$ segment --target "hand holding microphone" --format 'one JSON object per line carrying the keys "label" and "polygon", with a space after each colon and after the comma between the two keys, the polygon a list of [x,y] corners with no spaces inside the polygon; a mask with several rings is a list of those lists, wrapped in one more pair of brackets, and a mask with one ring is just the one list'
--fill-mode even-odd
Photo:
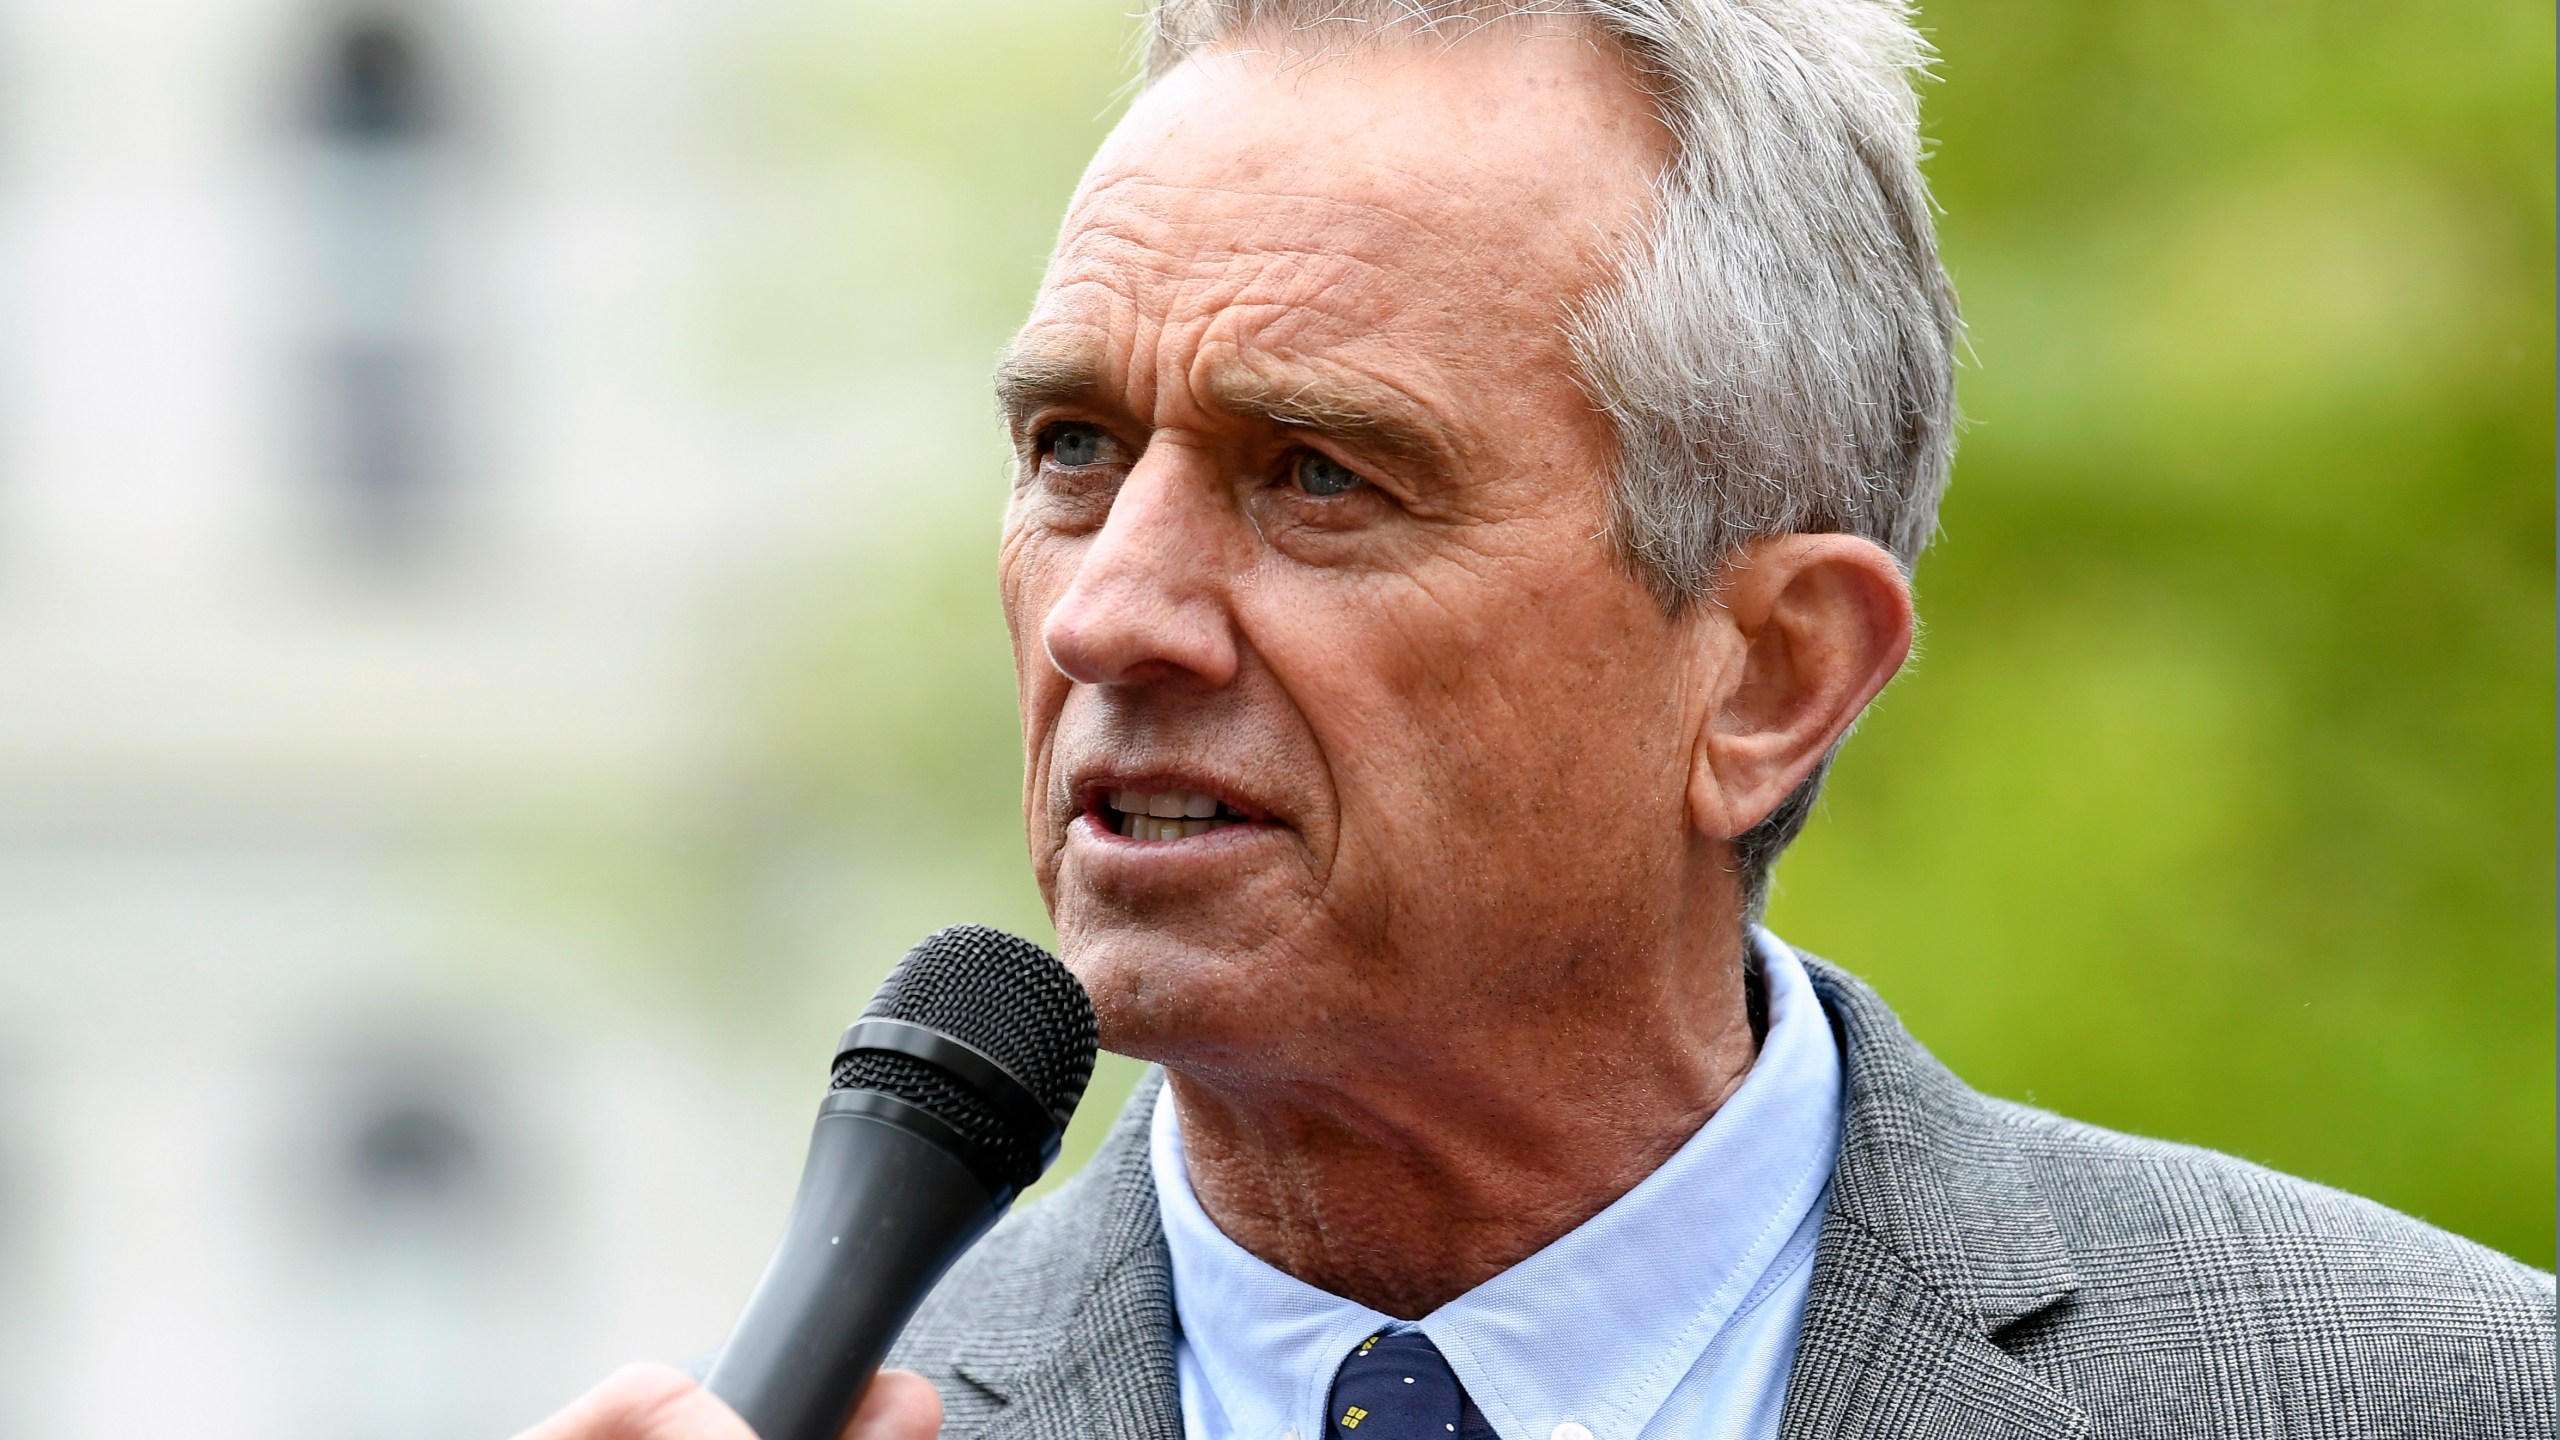
{"label": "hand holding microphone", "polygon": [[[684,1372],[667,1366],[635,1364],[622,1369],[552,1418],[518,1436],[515,1440],[759,1440],[736,1413]],[[875,1379],[837,1440],[936,1440],[942,1416],[940,1399],[930,1382],[908,1371],[882,1371]]]}
{"label": "hand holding microphone", "polygon": [[926,938],[897,965],[841,1041],[784,1237],[734,1331],[702,1383],[657,1367],[631,1367],[518,1440],[929,1440],[939,1423],[940,1404],[926,1381],[894,1372],[871,1387],[880,1360],[934,1284],[1056,1157],[1064,1130],[1090,1078],[1097,1042],[1091,1002],[1074,976],[1039,946],[985,927],[959,925]]}

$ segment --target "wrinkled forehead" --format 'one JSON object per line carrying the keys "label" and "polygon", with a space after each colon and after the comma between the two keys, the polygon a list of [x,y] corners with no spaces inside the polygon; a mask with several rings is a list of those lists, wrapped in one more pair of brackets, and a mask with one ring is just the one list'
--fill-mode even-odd
{"label": "wrinkled forehead", "polygon": [[1330,54],[1264,44],[1236,44],[1186,60],[1142,94],[1096,155],[1071,205],[1031,327],[1195,327],[1204,339],[1295,349],[1350,344],[1391,329],[1405,346],[1464,345],[1469,338],[1553,331],[1567,306],[1592,286],[1633,236],[1669,146],[1650,106],[1614,53],[1576,33],[1495,28],[1458,43],[1421,39]]}

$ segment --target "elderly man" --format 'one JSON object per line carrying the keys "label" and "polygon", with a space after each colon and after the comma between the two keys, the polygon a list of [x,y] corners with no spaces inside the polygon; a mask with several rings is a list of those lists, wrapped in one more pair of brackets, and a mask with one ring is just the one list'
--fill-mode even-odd
{"label": "elderly man", "polygon": [[[1150,1440],[1705,1440],[1705,1436],[2548,1436],[2554,1408],[2552,1279],[2381,1208],[2212,1154],[2116,1136],[1969,1092],[1858,981],[1755,928],[1773,859],[1802,823],[1829,756],[1910,649],[1909,581],[1949,464],[1956,313],[1935,253],[1909,78],[1922,46],[1890,0],[1625,0],[1465,5],[1396,0],[1161,0],[1152,17],[1147,86],[1091,165],[998,389],[1019,457],[1000,561],[1020,680],[1030,850],[1069,962],[1094,994],[1108,1047],[1160,1063],[1092,1165],[965,1258],[912,1326],[888,1372],[852,1423],[859,1440],[1100,1436]],[[627,1371],[537,1435],[745,1440],[737,1420],[673,1371]]]}

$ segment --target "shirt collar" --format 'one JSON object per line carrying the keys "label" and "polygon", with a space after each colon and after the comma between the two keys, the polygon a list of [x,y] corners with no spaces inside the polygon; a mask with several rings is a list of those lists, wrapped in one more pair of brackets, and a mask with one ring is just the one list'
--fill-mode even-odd
{"label": "shirt collar", "polygon": [[[1769,1030],[1750,1074],[1716,1114],[1656,1171],[1581,1226],[1420,1321],[1502,1440],[1544,1440],[1570,1420],[1600,1440],[1634,1440],[1732,1317],[1756,1294],[1781,1250],[1819,1206],[1838,1150],[1841,1072],[1836,1044],[1801,962],[1775,936],[1760,930],[1753,939],[1769,992]],[[1151,1138],[1156,1188],[1172,1265],[1177,1320],[1226,1428],[1214,1440],[1312,1440],[1323,1435],[1324,1407],[1336,1367],[1358,1341],[1398,1322],[1276,1270],[1226,1237],[1199,1206],[1183,1166],[1178,1120],[1169,1086],[1158,1097]]]}
{"label": "shirt collar", "polygon": [[1151,1132],[1151,1153],[1161,1218],[1171,1262],[1176,1319],[1222,1425],[1196,1440],[1314,1440],[1327,1434],[1322,1423],[1334,1372],[1359,1341],[1393,1324],[1392,1318],[1302,1282],[1246,1251],[1223,1233],[1201,1208],[1186,1174],[1171,1086],[1159,1089]]}

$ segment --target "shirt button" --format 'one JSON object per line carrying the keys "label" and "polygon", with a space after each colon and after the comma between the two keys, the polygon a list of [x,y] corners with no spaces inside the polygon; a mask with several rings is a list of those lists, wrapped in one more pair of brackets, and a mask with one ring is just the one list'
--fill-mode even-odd
{"label": "shirt button", "polygon": [[1589,1429],[1578,1423],[1568,1421],[1557,1426],[1551,1433],[1550,1440],[1595,1440]]}

